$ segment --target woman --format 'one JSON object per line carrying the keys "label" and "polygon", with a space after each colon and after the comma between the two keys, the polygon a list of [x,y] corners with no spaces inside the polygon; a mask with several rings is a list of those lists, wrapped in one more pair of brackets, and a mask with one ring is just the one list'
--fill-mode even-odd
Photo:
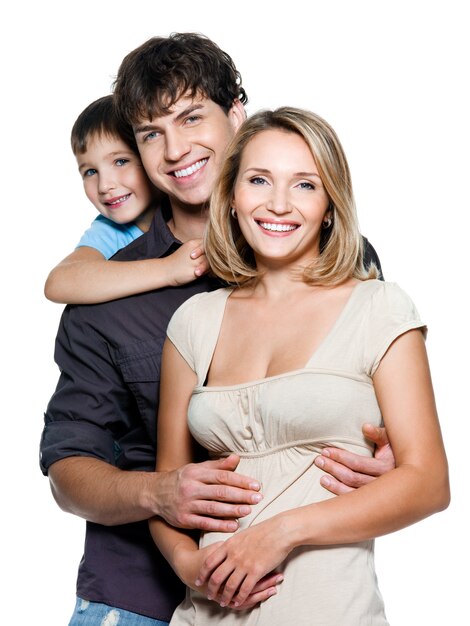
{"label": "woman", "polygon": [[[193,437],[215,457],[236,453],[241,459],[238,470],[261,482],[263,497],[233,536],[205,533],[198,546],[192,537],[157,520],[151,522],[152,536],[189,589],[185,602],[176,610],[171,624],[226,624],[350,626],[387,624],[373,566],[373,538],[402,528],[448,506],[449,496],[447,464],[434,402],[423,337],[425,329],[410,299],[397,285],[377,280],[375,268],[365,271],[347,161],[334,131],[318,116],[298,109],[284,108],[258,113],[245,122],[232,144],[212,200],[205,250],[214,273],[234,286],[193,297],[176,312],[170,324],[164,351],[158,441],[157,470],[171,470],[192,460]],[[396,456],[396,469],[354,492],[332,498],[320,485],[321,469],[313,462],[324,446],[338,446],[370,456],[373,451],[360,430],[364,420],[376,425],[385,424]],[[258,598],[265,576],[275,571],[282,573],[283,583],[268,590],[272,596],[249,611],[239,611]]]}

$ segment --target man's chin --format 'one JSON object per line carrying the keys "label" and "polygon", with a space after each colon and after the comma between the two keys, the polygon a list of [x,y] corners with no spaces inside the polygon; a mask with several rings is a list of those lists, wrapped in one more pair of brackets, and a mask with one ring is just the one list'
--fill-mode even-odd
{"label": "man's chin", "polygon": [[197,214],[207,210],[209,201],[209,197],[204,192],[199,194],[183,194],[179,195],[169,194],[170,203],[173,210],[178,209],[191,214]]}

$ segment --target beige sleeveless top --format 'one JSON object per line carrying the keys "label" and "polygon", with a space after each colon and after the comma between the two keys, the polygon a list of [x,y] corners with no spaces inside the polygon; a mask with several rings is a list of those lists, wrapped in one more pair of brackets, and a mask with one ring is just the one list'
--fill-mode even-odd
{"label": "beige sleeveless top", "polygon": [[[381,425],[381,417],[371,378],[388,348],[397,337],[411,329],[424,327],[411,300],[396,284],[370,280],[357,283],[333,327],[302,369],[233,386],[209,387],[204,385],[218,338],[227,299],[232,290],[224,289],[195,295],[176,311],[168,327],[168,337],[197,375],[197,384],[192,395],[188,412],[189,427],[195,439],[205,447],[214,458],[235,452],[242,458],[237,470],[256,479],[262,484],[263,500],[253,508],[251,515],[240,520],[240,530],[286,510],[334,497],[320,485],[321,470],[314,465],[314,459],[324,446],[338,446],[366,456],[374,453],[360,429],[365,422]],[[170,626],[196,625],[207,626],[212,624],[248,626],[383,626],[388,625],[374,570],[373,540],[356,544],[320,547],[308,546],[293,550],[280,569],[285,575],[277,594],[249,612],[237,612],[222,608],[189,589],[185,600],[176,610]],[[201,546],[227,538],[229,534],[207,533],[201,537]]]}

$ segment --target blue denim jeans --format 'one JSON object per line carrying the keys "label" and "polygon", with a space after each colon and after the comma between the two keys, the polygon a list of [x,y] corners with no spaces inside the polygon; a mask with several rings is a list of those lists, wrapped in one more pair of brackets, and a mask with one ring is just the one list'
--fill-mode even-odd
{"label": "blue denim jeans", "polygon": [[75,609],[68,626],[168,626],[168,622],[161,621],[147,617],[121,609],[111,607],[102,603],[91,602],[77,598]]}

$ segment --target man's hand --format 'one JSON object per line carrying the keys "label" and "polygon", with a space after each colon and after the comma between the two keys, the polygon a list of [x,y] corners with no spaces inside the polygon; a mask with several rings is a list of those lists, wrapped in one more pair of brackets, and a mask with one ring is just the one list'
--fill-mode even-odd
{"label": "man's hand", "polygon": [[339,495],[346,493],[364,485],[395,468],[395,459],[387,435],[385,428],[376,427],[366,423],[362,429],[364,436],[376,445],[374,457],[367,457],[335,448],[326,448],[315,458],[315,465],[330,475],[321,477],[321,485],[334,494]]}
{"label": "man's hand", "polygon": [[186,465],[174,471],[159,474],[159,479],[158,514],[170,524],[179,528],[198,529],[206,531],[235,532],[238,527],[238,518],[248,515],[251,511],[250,505],[258,503],[263,498],[259,492],[260,486],[254,479],[235,473],[240,458],[234,454],[224,459]]}

